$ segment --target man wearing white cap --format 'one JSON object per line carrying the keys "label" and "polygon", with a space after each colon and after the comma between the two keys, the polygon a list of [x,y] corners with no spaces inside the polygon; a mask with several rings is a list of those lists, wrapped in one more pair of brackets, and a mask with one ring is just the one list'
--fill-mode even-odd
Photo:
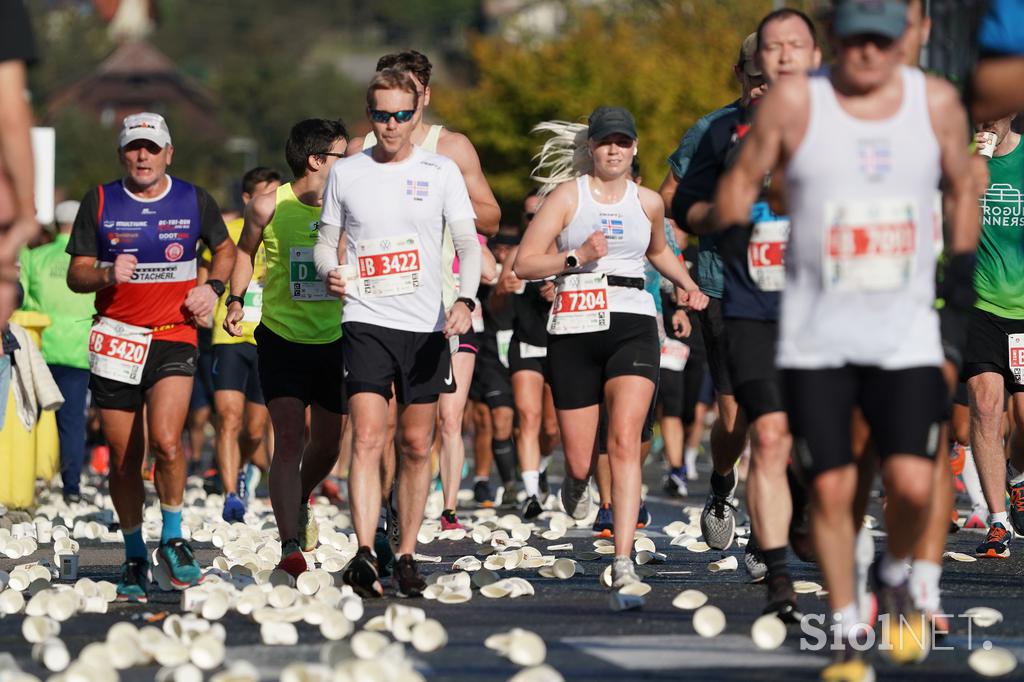
{"label": "man wearing white cap", "polygon": [[88,341],[94,307],[94,294],[73,294],[65,280],[70,258],[66,251],[72,226],[79,208],[79,201],[64,201],[55,206],[57,233],[53,242],[28,251],[21,259],[21,281],[25,292],[24,309],[42,311],[50,317],[50,324],[42,332],[42,353],[65,400],[63,407],[56,414],[60,451],[61,474],[65,501],[71,503],[80,501],[79,483],[85,455],[86,423],[85,419],[86,397],[89,382]]}
{"label": "man wearing white cap", "polygon": [[[90,388],[111,453],[110,490],[125,540],[126,558],[118,588],[119,600],[147,601],[149,563],[141,526],[145,494],[140,473],[148,438],[156,456],[155,486],[161,503],[163,524],[157,555],[173,586],[181,590],[199,582],[201,573],[190,546],[182,536],[181,515],[186,469],[181,440],[196,364],[196,321],[211,314],[233,265],[235,251],[215,201],[205,190],[166,174],[174,152],[166,121],[159,114],[143,113],[126,116],[119,142],[119,157],[126,171],[124,177],[88,191],[77,214],[67,249],[72,258],[66,279],[73,292],[96,292],[96,318],[89,337]],[[196,286],[196,246],[201,238],[213,253],[209,279],[204,285]]]}

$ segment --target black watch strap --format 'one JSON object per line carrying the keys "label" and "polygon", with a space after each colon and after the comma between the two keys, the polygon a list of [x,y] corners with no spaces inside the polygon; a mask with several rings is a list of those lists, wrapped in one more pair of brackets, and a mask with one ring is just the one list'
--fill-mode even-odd
{"label": "black watch strap", "polygon": [[244,308],[244,297],[231,294],[227,298],[225,304],[226,308],[228,306],[233,302],[239,302]]}
{"label": "black watch strap", "polygon": [[219,280],[213,279],[208,279],[205,283],[211,287],[214,291],[218,297],[222,296],[226,290],[225,282]]}
{"label": "black watch strap", "polygon": [[460,297],[456,299],[456,302],[461,302],[465,304],[471,313],[475,311],[476,306],[476,302],[472,299],[467,297]]}

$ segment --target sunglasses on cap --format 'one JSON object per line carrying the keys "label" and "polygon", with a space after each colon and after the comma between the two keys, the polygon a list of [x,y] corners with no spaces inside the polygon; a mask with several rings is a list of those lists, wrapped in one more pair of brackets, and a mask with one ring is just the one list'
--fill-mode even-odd
{"label": "sunglasses on cap", "polygon": [[415,113],[416,109],[404,110],[392,112],[376,109],[370,109],[369,114],[372,121],[378,123],[388,123],[392,116],[398,124],[403,124],[409,122],[413,117]]}

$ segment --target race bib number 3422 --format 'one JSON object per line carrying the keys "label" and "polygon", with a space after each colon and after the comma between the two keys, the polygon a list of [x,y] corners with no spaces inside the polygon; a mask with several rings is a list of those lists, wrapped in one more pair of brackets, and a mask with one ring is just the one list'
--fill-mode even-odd
{"label": "race bib number 3422", "polygon": [[918,241],[918,215],[917,204],[911,200],[891,199],[877,199],[860,201],[828,202],[825,207],[826,231],[824,243],[824,262],[823,273],[825,289],[838,292],[866,292],[891,291],[905,287],[910,281],[914,271]]}
{"label": "race bib number 3422", "polygon": [[360,241],[356,245],[359,273],[361,281],[361,295],[372,297],[386,297],[414,293],[420,285],[421,255],[419,239],[414,233],[402,236]]}

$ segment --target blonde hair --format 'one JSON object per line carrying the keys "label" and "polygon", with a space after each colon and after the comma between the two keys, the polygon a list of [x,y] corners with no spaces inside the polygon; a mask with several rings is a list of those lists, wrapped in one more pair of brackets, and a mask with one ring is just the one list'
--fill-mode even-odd
{"label": "blonde hair", "polygon": [[587,123],[574,123],[556,120],[540,123],[532,129],[531,133],[547,133],[551,136],[545,141],[541,149],[534,157],[536,163],[530,178],[540,184],[538,195],[544,197],[560,184],[593,172],[593,161],[588,144],[589,129]]}

